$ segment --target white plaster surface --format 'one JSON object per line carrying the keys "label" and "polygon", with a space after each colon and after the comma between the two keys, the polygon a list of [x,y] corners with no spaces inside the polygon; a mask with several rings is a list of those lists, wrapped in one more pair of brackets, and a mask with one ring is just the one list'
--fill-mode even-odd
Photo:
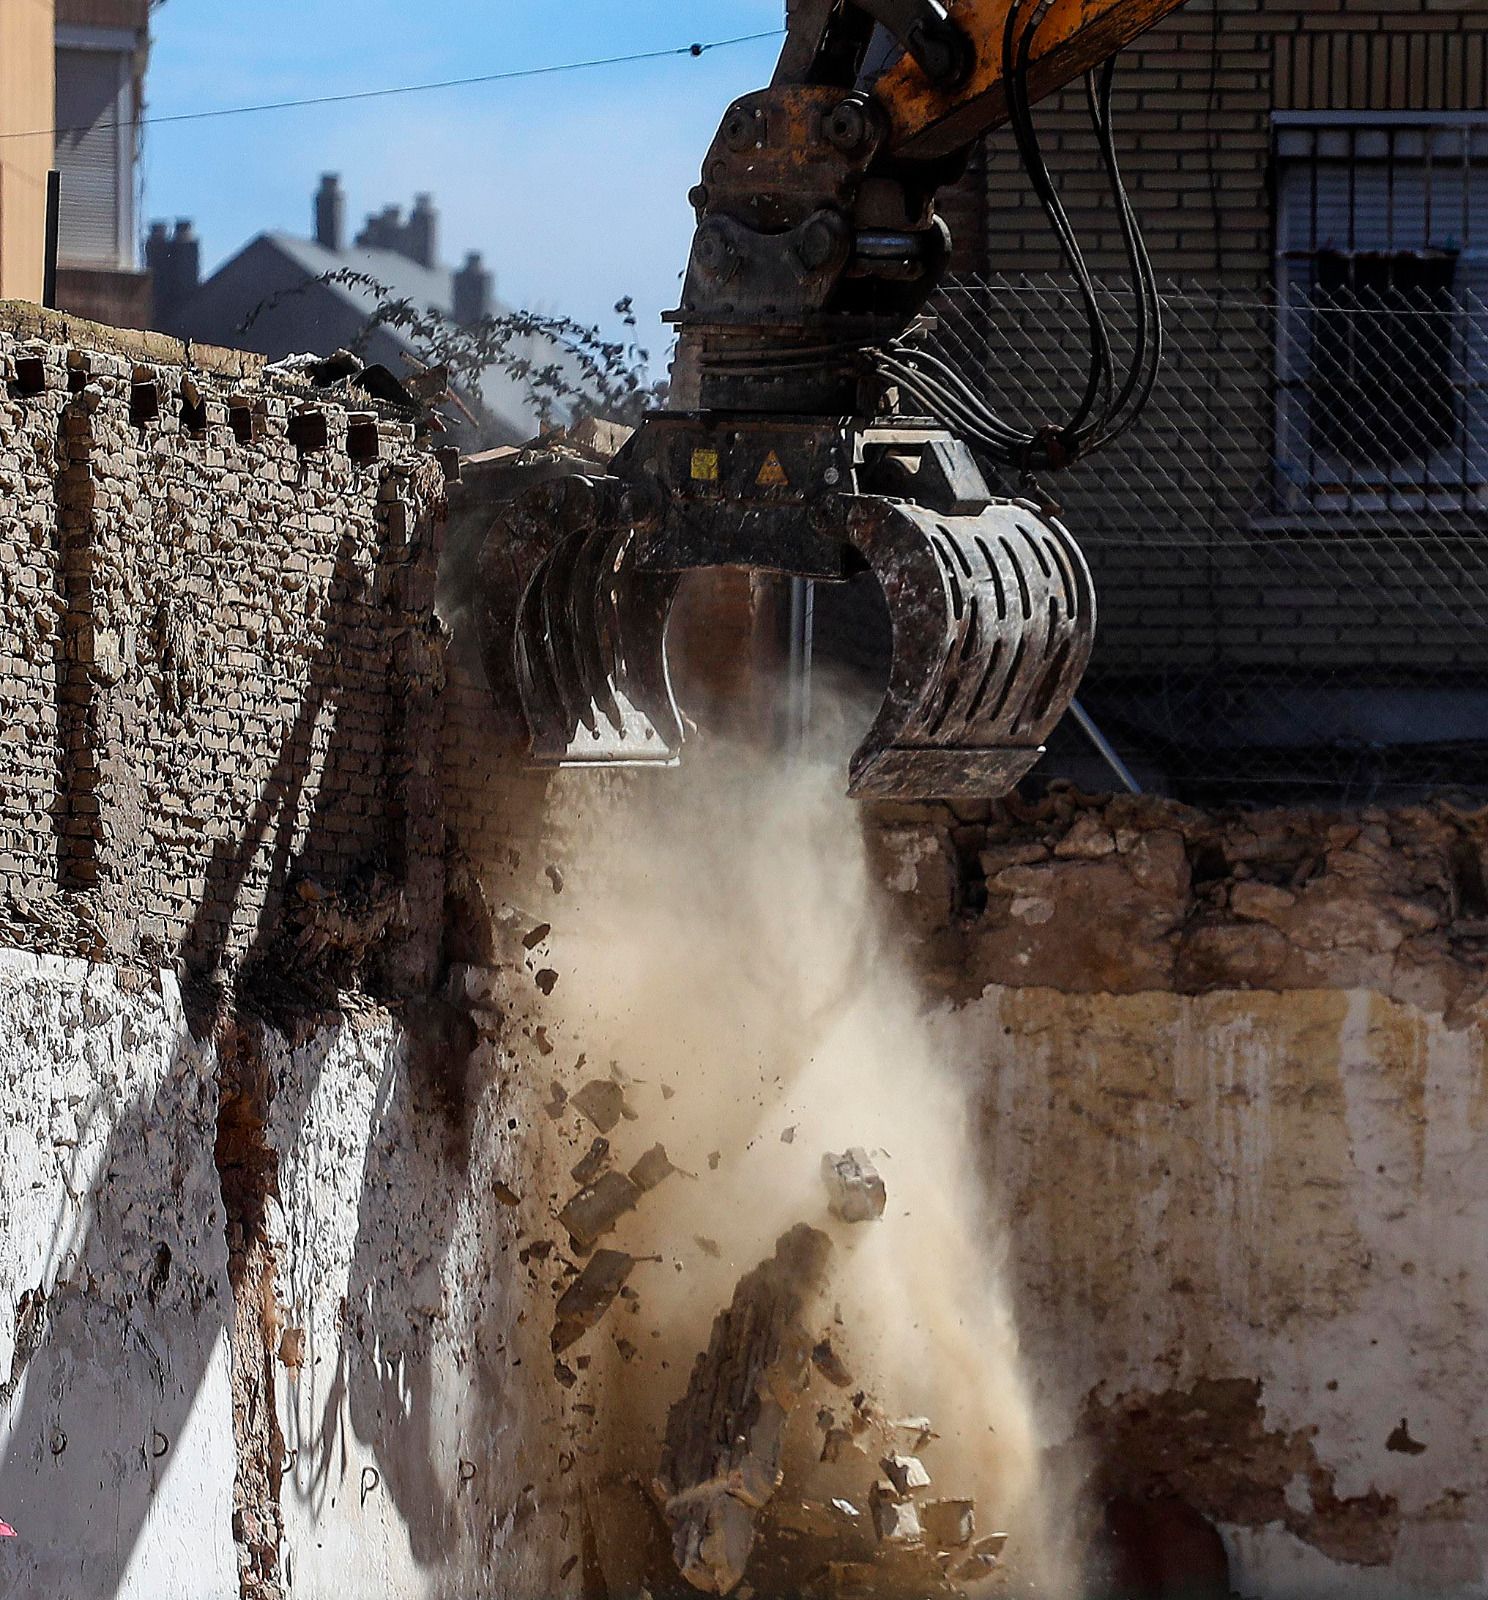
{"label": "white plaster surface", "polygon": [[385,1020],[341,1029],[272,1053],[275,1085],[270,1140],[281,1154],[280,1203],[274,1225],[283,1326],[303,1330],[304,1363],[279,1369],[279,1411],[289,1463],[282,1492],[291,1593],[333,1593],[354,1570],[380,1595],[556,1595],[568,1589],[558,1572],[578,1548],[579,1519],[553,1488],[559,1444],[544,1318],[525,1310],[513,1257],[523,1214],[494,1198],[502,1182],[538,1199],[537,1131],[516,1093],[503,1090],[504,1060],[493,1041],[479,1043],[468,1079],[475,1108],[467,1125],[446,1113],[399,1032]]}
{"label": "white plaster surface", "polygon": [[[984,1072],[988,1171],[1010,1218],[1020,1334],[1054,1432],[1067,1431],[1089,1398],[1104,1408],[1128,1395],[1186,1393],[1203,1380],[1258,1380],[1266,1434],[1305,1435],[1340,1500],[1377,1492],[1398,1502],[1401,1528],[1386,1564],[1356,1562],[1281,1521],[1227,1529],[1242,1595],[1270,1600],[1384,1600],[1488,1594],[1488,1172],[1488,1040],[1481,1025],[1451,1029],[1438,1016],[1364,992],[1081,995],[992,989],[955,1019],[955,1045]],[[1308,1510],[1312,1490],[1307,1476],[1276,1485],[1291,1512]],[[1402,1421],[1419,1452],[1387,1447]]]}
{"label": "white plaster surface", "polygon": [[[66,1595],[72,1600],[213,1600],[238,1594],[230,1527],[233,1450],[224,1313],[228,1291],[221,1202],[213,1160],[216,1096],[212,1056],[191,1042],[173,983],[126,994],[109,967],[0,951],[0,1215],[5,1219],[0,1268],[0,1504],[19,1536],[0,1545],[0,1593],[18,1600]],[[45,1297],[45,1314],[29,1318],[18,1348],[16,1308],[25,1294]]]}
{"label": "white plaster surface", "polygon": [[[544,1320],[516,1305],[515,1241],[545,1205],[536,1130],[509,1084],[511,1066],[490,1041],[479,1044],[471,1070],[469,1124],[449,1112],[439,1053],[420,1067],[394,1021],[373,1011],[292,1041],[270,1030],[261,1039],[273,1086],[267,1136],[281,1163],[267,1228],[276,1263],[273,1304],[263,1307],[271,1344],[301,1364],[275,1363],[279,1423],[284,1436],[282,1577],[287,1594],[407,1597],[563,1594],[559,1572],[577,1550],[580,1521],[555,1490],[558,1435]],[[225,1220],[216,1165],[216,1051],[192,1040],[172,981],[149,988],[106,967],[0,951],[0,1515],[20,1536],[0,1543],[0,1595],[6,1600],[237,1600],[240,1579],[233,1535],[234,1433]],[[527,1191],[518,1208],[495,1198],[496,1180]],[[23,1296],[45,1295],[44,1316],[18,1316]]]}

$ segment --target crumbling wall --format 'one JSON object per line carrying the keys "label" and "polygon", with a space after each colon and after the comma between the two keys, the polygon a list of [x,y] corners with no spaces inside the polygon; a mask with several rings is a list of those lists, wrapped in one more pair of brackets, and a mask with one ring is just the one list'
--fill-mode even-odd
{"label": "crumbling wall", "polygon": [[[540,1115],[509,1041],[524,1044],[526,992],[504,993],[528,954],[449,841],[442,764],[447,631],[433,612],[445,475],[402,416],[240,358],[6,307],[0,321],[0,602],[11,643],[0,656],[0,704],[8,730],[0,786],[0,1308],[0,1502],[19,1536],[0,1545],[0,1588],[7,1594],[268,1599],[337,1587],[400,1595],[564,1592],[579,1524],[554,1491],[546,1327],[529,1316],[516,1242],[545,1201]],[[487,773],[467,815],[504,806]]]}
{"label": "crumbling wall", "polygon": [[[0,1546],[0,1577],[14,1594],[280,1596],[341,1588],[398,1595],[575,1593],[594,1576],[573,1483],[587,1435],[547,1340],[565,1276],[554,1213],[575,1180],[556,1166],[549,1081],[582,1073],[547,933],[569,914],[564,885],[612,780],[597,779],[555,819],[547,782],[510,769],[510,708],[490,708],[477,666],[434,616],[443,480],[402,424],[229,359],[89,338],[55,319],[0,339],[0,606],[14,642],[1,656],[0,963],[0,1511],[22,1536]],[[1066,1459],[1102,1495],[1175,1494],[1223,1528],[1243,1594],[1396,1595],[1480,1590],[1488,1557],[1476,1375],[1483,1363],[1484,982],[1488,967],[1488,824],[1444,805],[1358,815],[1212,816],[1149,800],[1098,802],[1062,790],[1041,804],[883,810],[866,818],[943,1034],[980,1085],[986,1176],[1009,1219],[1021,1336]]]}
{"label": "crumbling wall", "polygon": [[1020,1335],[1055,1430],[1097,1496],[1177,1495],[1223,1528],[1242,1595],[1395,1596],[1479,1593],[1488,1574],[1488,1500],[1477,1464],[1488,1441],[1476,1377],[1488,1355],[1488,1276],[1482,1269],[1488,1147],[1488,934],[1483,897],[1488,817],[1441,804],[1343,817],[1299,812],[1211,815],[1152,800],[1090,801],[1066,789],[1037,806],[903,809],[880,816],[886,873],[931,978],[953,1002],[938,1022],[981,1084],[986,1175],[1008,1215]]}
{"label": "crumbling wall", "polygon": [[162,339],[104,349],[64,319],[31,320],[7,312],[0,320],[0,600],[9,643],[0,667],[6,760],[0,804],[0,912],[16,940],[35,948],[128,960],[180,954],[193,971],[223,976],[267,953],[290,880],[309,876],[331,891],[377,862],[390,867],[409,891],[402,922],[436,939],[440,892],[424,864],[442,858],[443,836],[427,827],[438,733],[439,629],[432,610],[444,477],[404,419],[220,351],[208,370]]}

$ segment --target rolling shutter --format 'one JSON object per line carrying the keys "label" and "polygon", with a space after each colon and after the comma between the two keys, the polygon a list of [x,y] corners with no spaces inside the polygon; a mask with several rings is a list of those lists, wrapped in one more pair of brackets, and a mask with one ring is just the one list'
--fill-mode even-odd
{"label": "rolling shutter", "polygon": [[124,157],[129,130],[121,125],[127,116],[128,57],[114,51],[69,49],[57,50],[56,113],[56,164],[60,173],[59,258],[63,263],[113,268],[123,265],[124,248],[121,242],[127,210],[122,174],[129,169]]}

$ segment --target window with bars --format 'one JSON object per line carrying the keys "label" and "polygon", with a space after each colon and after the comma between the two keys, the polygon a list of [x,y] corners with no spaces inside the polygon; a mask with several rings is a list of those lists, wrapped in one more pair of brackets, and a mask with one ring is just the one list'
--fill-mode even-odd
{"label": "window with bars", "polygon": [[1488,113],[1335,114],[1279,113],[1275,119],[1277,284],[1278,292],[1276,486],[1283,508],[1325,510],[1373,509],[1403,501],[1475,508],[1488,503]]}

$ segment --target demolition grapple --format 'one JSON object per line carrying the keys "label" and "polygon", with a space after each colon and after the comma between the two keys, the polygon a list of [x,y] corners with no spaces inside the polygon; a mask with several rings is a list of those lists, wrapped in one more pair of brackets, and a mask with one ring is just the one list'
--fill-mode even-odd
{"label": "demolition grapple", "polygon": [[[1111,138],[1109,57],[1178,0],[966,0],[948,10],[934,0],[795,0],[775,82],[729,107],[691,196],[698,220],[683,290],[670,410],[650,414],[604,474],[550,480],[504,504],[482,550],[477,597],[486,670],[500,699],[521,706],[536,763],[560,766],[674,764],[684,737],[665,658],[666,621],[683,573],[702,567],[737,567],[834,584],[868,572],[884,592],[893,635],[888,687],[881,710],[851,761],[850,793],[863,797],[1000,796],[1028,771],[1074,696],[1091,651],[1096,612],[1088,568],[1072,538],[1033,499],[994,493],[988,478],[1017,485],[1091,451],[1130,423],[1149,393],[1157,359],[1157,303],[1150,270],[1117,170]],[[999,124],[1011,124],[1033,185],[1060,234],[1090,313],[1089,383],[1059,423],[1011,425],[909,332],[947,267],[951,236],[935,208],[936,192],[961,173],[973,142]],[[1030,114],[1035,98],[1082,74],[1131,264],[1138,334],[1129,370],[1118,374],[1099,303],[1042,162]]]}

